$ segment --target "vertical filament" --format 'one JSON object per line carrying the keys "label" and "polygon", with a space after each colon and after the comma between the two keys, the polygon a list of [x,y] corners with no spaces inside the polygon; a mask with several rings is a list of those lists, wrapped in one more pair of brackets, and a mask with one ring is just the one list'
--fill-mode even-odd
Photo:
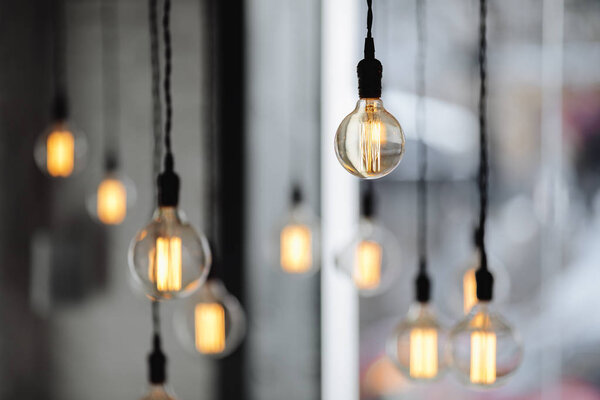
{"label": "vertical filament", "polygon": [[438,373],[438,339],[437,330],[433,328],[413,328],[410,333],[410,377],[415,378],[427,379],[434,378]]}
{"label": "vertical filament", "polygon": [[305,272],[311,268],[312,262],[312,235],[308,226],[304,225],[288,225],[281,231],[280,240],[280,262],[283,270],[290,273],[300,273]]}
{"label": "vertical filament", "polygon": [[195,308],[195,346],[198,352],[205,354],[214,354],[224,351],[226,342],[225,325],[225,312],[223,306],[217,303],[198,303]]}
{"label": "vertical filament", "polygon": [[150,254],[149,273],[150,280],[155,283],[158,291],[176,291],[181,290],[182,284],[182,247],[181,238],[177,237],[157,237],[155,245],[155,249],[152,249]]}
{"label": "vertical filament", "polygon": [[381,278],[381,272],[382,250],[381,246],[377,242],[371,241],[361,241],[356,248],[354,272],[353,275],[356,286],[360,289],[373,289],[379,286]]}
{"label": "vertical filament", "polygon": [[97,214],[100,221],[106,224],[120,224],[124,219],[126,215],[127,195],[125,187],[119,180],[110,178],[102,181],[97,190]]}
{"label": "vertical filament", "polygon": [[464,313],[468,314],[472,308],[477,302],[475,269],[470,269],[463,275],[463,303]]}
{"label": "vertical filament", "polygon": [[496,379],[496,337],[495,333],[487,331],[475,331],[471,333],[471,353],[470,376],[470,380],[472,383],[483,384],[493,384]]}
{"label": "vertical filament", "polygon": [[54,177],[67,177],[73,172],[74,164],[74,138],[71,132],[64,130],[55,130],[48,135],[46,146],[46,158],[47,170],[50,175]]}
{"label": "vertical filament", "polygon": [[361,123],[360,128],[360,142],[361,164],[361,169],[367,173],[376,173],[381,171],[381,144],[382,138],[381,125],[380,121],[375,118],[375,106],[369,103],[366,107],[366,120]]}

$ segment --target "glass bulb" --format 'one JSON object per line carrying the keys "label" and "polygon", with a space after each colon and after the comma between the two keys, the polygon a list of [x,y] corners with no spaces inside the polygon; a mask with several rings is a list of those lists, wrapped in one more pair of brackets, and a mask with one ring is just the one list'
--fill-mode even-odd
{"label": "glass bulb", "polygon": [[176,398],[169,388],[163,385],[152,384],[146,394],[139,400],[176,400]]}
{"label": "glass bulb", "polygon": [[134,184],[128,177],[115,171],[111,171],[106,173],[100,182],[94,187],[94,191],[88,195],[87,206],[89,214],[102,223],[108,225],[117,225],[123,222],[127,214],[127,210],[135,203],[136,193]]}
{"label": "glass bulb", "polygon": [[243,340],[246,332],[246,319],[244,311],[237,298],[228,292],[223,284],[219,279],[211,278],[192,296],[188,299],[185,305],[177,310],[175,317],[175,325],[180,341],[186,349],[193,353],[216,358],[221,358],[233,352]]}
{"label": "glass bulb", "polygon": [[198,234],[190,224],[186,222],[184,215],[175,207],[159,207],[154,214],[153,220],[134,237],[129,247],[129,266],[135,280],[146,295],[153,299],[162,300],[189,295],[205,282],[211,263],[211,254],[207,239],[204,235]]}
{"label": "glass bulb", "polygon": [[34,158],[40,170],[51,177],[60,178],[69,177],[83,166],[86,149],[86,144],[85,139],[81,133],[73,129],[64,121],[59,121],[54,123],[37,139],[34,151]]}
{"label": "glass bulb", "polygon": [[450,333],[450,349],[449,354],[453,369],[460,379],[466,384],[478,387],[495,387],[503,384],[509,376],[515,372],[522,360],[522,348],[519,340],[513,330],[505,320],[491,308],[489,302],[478,302],[471,310],[465,319],[456,326]]}
{"label": "glass bulb", "polygon": [[345,117],[338,128],[335,139],[335,149],[338,160],[347,171],[360,178],[374,179],[382,177],[393,171],[400,162],[404,152],[405,140],[404,132],[396,119],[383,107],[383,103],[379,98],[359,99],[354,111]]}
{"label": "glass bulb", "polygon": [[308,208],[301,204],[298,204],[293,206],[287,220],[279,233],[279,264],[282,271],[291,274],[313,274],[319,267],[318,259],[319,251],[318,247],[319,237],[319,231],[316,217],[312,214]]}
{"label": "glass bulb", "polygon": [[443,353],[447,335],[428,303],[415,303],[410,308],[406,318],[397,326],[387,343],[387,351],[388,355],[402,372],[411,379],[418,381],[429,381],[437,379],[444,372],[445,368]]}
{"label": "glass bulb", "polygon": [[343,248],[336,258],[336,263],[339,269],[348,275],[361,295],[370,296],[381,293],[391,285],[399,272],[400,252],[396,236],[371,218],[361,218],[358,231],[355,236],[347,246]]}

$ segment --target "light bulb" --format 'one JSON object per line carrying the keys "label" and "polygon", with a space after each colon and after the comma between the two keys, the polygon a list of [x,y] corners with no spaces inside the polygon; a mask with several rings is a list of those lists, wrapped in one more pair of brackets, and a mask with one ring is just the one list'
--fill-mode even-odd
{"label": "light bulb", "polygon": [[399,272],[400,251],[394,234],[389,231],[372,218],[362,217],[359,223],[359,228],[354,238],[339,253],[336,258],[337,265],[340,270],[348,275],[361,295],[370,296],[381,293],[391,285]]}
{"label": "light bulb", "polygon": [[176,400],[176,398],[169,388],[162,384],[152,384],[149,388],[147,392],[140,400]]}
{"label": "light bulb", "polygon": [[296,275],[313,273],[319,268],[318,257],[318,246],[319,232],[316,217],[312,214],[308,208],[301,203],[294,204],[289,215],[284,225],[279,232],[279,263],[281,270],[287,273]]}
{"label": "light bulb", "polygon": [[190,224],[186,222],[182,212],[172,206],[161,206],[156,211],[152,221],[144,228],[138,232],[131,242],[129,252],[129,266],[135,280],[146,295],[153,299],[161,300],[189,295],[197,289],[205,280],[211,265],[211,255],[209,245],[204,235],[199,235]]}
{"label": "light bulb", "polygon": [[88,195],[87,208],[90,214],[100,222],[107,225],[117,225],[123,222],[127,214],[127,210],[135,203],[136,193],[134,184],[128,177],[123,174],[116,171],[110,171],[105,174],[100,182],[95,186],[93,191]]}
{"label": "light bulb", "polygon": [[446,332],[439,323],[435,314],[428,304],[419,302],[412,305],[406,317],[396,328],[387,343],[387,354],[404,374],[411,379],[418,381],[428,381],[437,379],[445,370],[443,351],[446,339]]}
{"label": "light bulb", "polygon": [[209,278],[199,291],[186,300],[186,304],[178,309],[175,316],[176,331],[181,342],[186,349],[196,354],[217,358],[222,358],[235,350],[244,338],[246,330],[246,318],[242,307],[237,299],[227,291],[222,282],[215,278]]}
{"label": "light bulb", "polygon": [[42,172],[52,177],[59,178],[69,177],[82,166],[84,159],[86,147],[85,140],[81,134],[69,127],[67,123],[63,121],[57,121],[37,139],[34,152],[34,156],[36,163]]}
{"label": "light bulb", "polygon": [[404,132],[396,119],[384,108],[383,103],[379,98],[361,98],[357,103],[355,110],[343,119],[337,131],[335,138],[335,147],[337,158],[344,168],[352,174],[360,178],[374,179],[382,177],[393,171],[401,161],[404,152],[405,140]]}
{"label": "light bulb", "polygon": [[500,315],[492,310],[489,302],[479,301],[471,310],[465,319],[456,326],[450,333],[450,349],[449,353],[453,369],[459,378],[466,384],[479,387],[495,387],[503,384],[509,376],[515,372],[522,360],[522,348],[519,340],[511,327]]}

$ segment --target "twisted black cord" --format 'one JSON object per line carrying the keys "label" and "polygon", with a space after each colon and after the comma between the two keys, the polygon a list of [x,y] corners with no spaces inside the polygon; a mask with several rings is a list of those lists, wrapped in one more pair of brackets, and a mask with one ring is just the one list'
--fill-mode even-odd
{"label": "twisted black cord", "polygon": [[419,264],[421,271],[425,272],[427,265],[427,184],[426,179],[428,167],[427,153],[427,149],[424,138],[425,134],[425,105],[426,83],[425,77],[426,71],[426,44],[425,21],[425,0],[416,0],[416,8],[417,34],[418,46],[415,68],[417,92],[418,98],[416,108],[416,132],[419,139],[419,164],[418,199],[418,213],[419,219],[418,228]]}
{"label": "twisted black cord", "polygon": [[172,111],[171,79],[172,65],[171,30],[170,32],[170,18],[171,0],[164,0],[163,27],[164,52],[165,56],[165,72],[163,90],[164,88],[165,108],[165,148],[166,152],[165,157],[165,170],[173,170],[173,157],[171,145]]}
{"label": "twisted black cord", "polygon": [[[153,133],[153,180],[160,174],[161,167],[162,145],[162,113],[160,93],[160,69],[159,46],[158,17],[157,9],[158,7],[157,0],[149,0],[148,4],[149,8],[150,45],[152,81]],[[156,198],[155,186],[153,184],[153,197]]]}
{"label": "twisted black cord", "polygon": [[62,120],[68,117],[67,83],[66,74],[66,13],[64,0],[55,0],[52,5],[54,10],[54,14],[52,30],[53,74],[54,94],[52,115],[55,120]]}
{"label": "twisted black cord", "polygon": [[367,14],[367,38],[372,38],[372,32],[373,15],[372,4],[372,0],[367,0],[368,11]]}
{"label": "twisted black cord", "polygon": [[160,322],[159,302],[155,300],[151,300],[152,314],[152,322],[153,334],[156,335],[160,336],[161,329]]}
{"label": "twisted black cord", "polygon": [[120,110],[118,90],[119,86],[118,61],[118,34],[117,11],[118,3],[115,1],[104,0],[101,4],[101,19],[102,77],[103,122],[105,169],[110,170],[116,168],[118,161],[118,134],[119,128]]}
{"label": "twisted black cord", "polygon": [[481,256],[481,268],[487,271],[487,256],[485,246],[485,228],[487,215],[488,199],[488,180],[489,170],[487,134],[487,52],[486,30],[487,4],[487,0],[480,0],[479,56],[480,91],[479,102],[479,120],[480,142],[480,160],[478,181],[480,198],[480,215],[477,241],[480,248]]}

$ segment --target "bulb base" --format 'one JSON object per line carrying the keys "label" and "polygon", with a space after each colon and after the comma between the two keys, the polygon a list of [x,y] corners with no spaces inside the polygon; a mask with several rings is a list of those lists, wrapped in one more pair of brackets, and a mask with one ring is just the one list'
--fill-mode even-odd
{"label": "bulb base", "polygon": [[155,334],[153,340],[153,350],[148,357],[149,369],[149,379],[150,383],[155,384],[162,384],[166,382],[166,357],[162,351],[161,346],[160,336],[157,334]]}
{"label": "bulb base", "polygon": [[172,167],[172,163],[166,163],[167,167],[158,177],[158,202],[159,206],[170,207],[174,207],[178,205],[179,198],[180,180],[178,176],[174,171]]}
{"label": "bulb base", "polygon": [[478,301],[491,301],[493,296],[493,288],[494,280],[493,276],[489,270],[487,269],[487,265],[483,266],[484,259],[482,256],[482,266],[475,273],[477,289],[476,292]]}
{"label": "bulb base", "polygon": [[431,282],[425,270],[424,265],[422,265],[418,274],[415,282],[416,294],[416,301],[420,303],[428,303],[430,299],[431,295]]}
{"label": "bulb base", "polygon": [[66,94],[62,93],[57,93],[53,100],[52,111],[52,118],[56,121],[65,121],[68,117],[69,113],[69,109]]}
{"label": "bulb base", "polygon": [[364,55],[364,59],[360,61],[357,67],[357,72],[359,84],[359,98],[380,98],[382,90],[382,72],[383,68],[381,62],[375,58],[375,53],[374,42],[372,37],[365,38]]}

